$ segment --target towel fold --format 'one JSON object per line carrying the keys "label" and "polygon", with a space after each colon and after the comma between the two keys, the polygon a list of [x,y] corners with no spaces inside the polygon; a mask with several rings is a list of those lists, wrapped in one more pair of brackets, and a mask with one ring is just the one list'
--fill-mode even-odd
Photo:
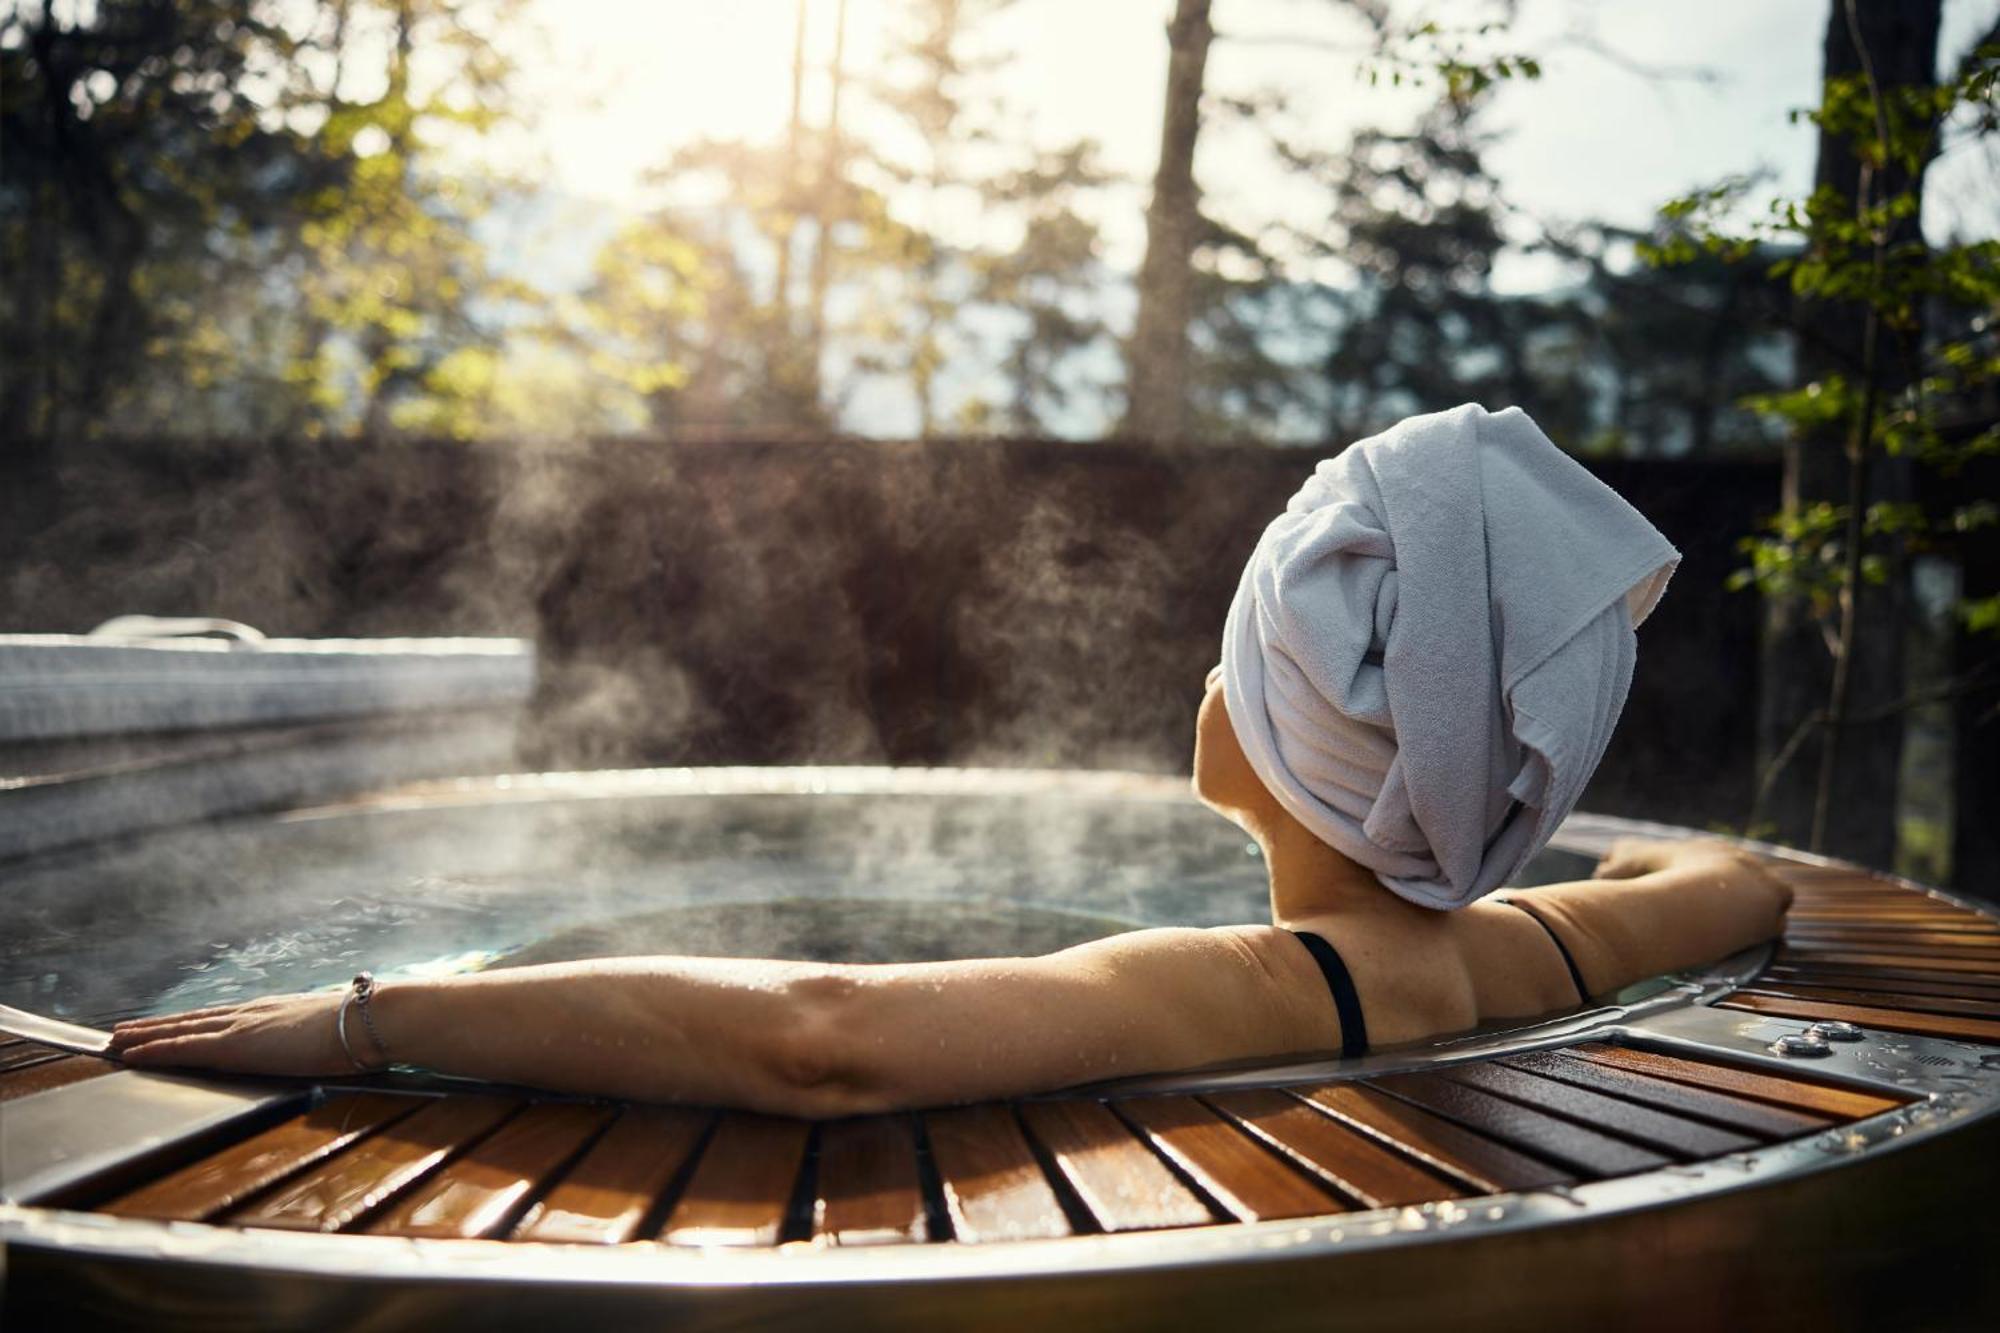
{"label": "towel fold", "polygon": [[1459,908],[1507,882],[1561,825],[1598,763],[1627,697],[1636,653],[1635,630],[1661,596],[1680,555],[1641,514],[1557,448],[1519,408],[1492,413],[1471,404],[1412,418],[1323,462],[1263,535],[1243,574],[1223,632],[1224,699],[1244,753],[1281,805],[1315,835],[1376,872],[1386,887],[1414,903],[1437,909]]}

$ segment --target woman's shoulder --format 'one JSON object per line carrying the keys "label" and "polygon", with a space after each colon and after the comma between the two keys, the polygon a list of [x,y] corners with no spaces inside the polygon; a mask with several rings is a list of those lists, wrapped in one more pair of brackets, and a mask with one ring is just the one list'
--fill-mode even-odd
{"label": "woman's shoulder", "polygon": [[1462,912],[1406,914],[1337,909],[1283,922],[1284,929],[1318,935],[1335,950],[1351,978],[1367,1022],[1371,1042],[1378,1046],[1418,1040],[1472,1027],[1480,1020],[1471,962],[1481,951],[1472,941],[1482,928]]}

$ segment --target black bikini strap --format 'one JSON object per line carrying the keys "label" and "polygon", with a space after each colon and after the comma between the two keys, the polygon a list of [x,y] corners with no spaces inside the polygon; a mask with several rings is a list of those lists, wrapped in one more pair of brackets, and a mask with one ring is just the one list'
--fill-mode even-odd
{"label": "black bikini strap", "polygon": [[1572,980],[1581,1002],[1588,1002],[1590,994],[1571,952],[1551,925],[1536,912],[1511,899],[1499,899],[1501,903],[1519,910],[1537,923],[1548,936],[1559,952]]}
{"label": "black bikini strap", "polygon": [[1368,1047],[1367,1033],[1358,995],[1346,966],[1335,949],[1322,937],[1311,932],[1295,931],[1295,935],[1308,950],[1326,980],[1341,1027],[1343,1057],[1351,1058],[1366,1054]]}

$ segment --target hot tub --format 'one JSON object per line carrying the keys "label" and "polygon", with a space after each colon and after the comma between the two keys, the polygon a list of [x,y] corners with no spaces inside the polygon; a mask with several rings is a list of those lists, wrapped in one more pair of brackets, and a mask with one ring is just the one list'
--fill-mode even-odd
{"label": "hot tub", "polygon": [[[303,1326],[660,1322],[678,1327],[1211,1326],[1251,1318],[1261,1327],[1545,1326],[1588,1319],[1698,1327],[1755,1321],[1859,1327],[1958,1322],[1993,1301],[1992,1222],[1962,1211],[1992,1196],[2000,1092],[2000,925],[1979,909],[1903,882],[1766,847],[1800,894],[1785,941],[1686,975],[1654,979],[1579,1012],[1362,1058],[1162,1075],[1011,1103],[815,1124],[701,1109],[620,1106],[408,1074],[304,1084],[137,1074],[27,1041],[0,1047],[0,1222],[7,1315],[86,1314],[200,1328],[235,1320]],[[1238,831],[1196,806],[1180,781],[1114,774],[762,768],[461,779],[20,861],[0,902],[0,1003],[79,1022],[340,982],[363,965],[391,977],[637,950],[884,959],[1037,952],[1131,927],[1264,920],[1263,869]],[[1678,831],[1578,815],[1532,871],[1537,880],[1578,876],[1613,836]]]}

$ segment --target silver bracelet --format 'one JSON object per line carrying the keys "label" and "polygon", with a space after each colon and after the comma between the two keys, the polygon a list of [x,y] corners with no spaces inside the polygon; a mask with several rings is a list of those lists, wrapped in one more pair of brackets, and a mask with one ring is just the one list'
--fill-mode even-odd
{"label": "silver bracelet", "polygon": [[[357,1071],[371,1072],[390,1063],[388,1049],[373,1019],[369,1005],[377,986],[371,973],[364,971],[355,976],[338,1007],[336,1017],[336,1032],[343,1051]],[[346,1028],[347,1013],[350,1005],[358,1008],[369,1036],[381,1057],[380,1064],[371,1066],[357,1058],[351,1047]]]}

